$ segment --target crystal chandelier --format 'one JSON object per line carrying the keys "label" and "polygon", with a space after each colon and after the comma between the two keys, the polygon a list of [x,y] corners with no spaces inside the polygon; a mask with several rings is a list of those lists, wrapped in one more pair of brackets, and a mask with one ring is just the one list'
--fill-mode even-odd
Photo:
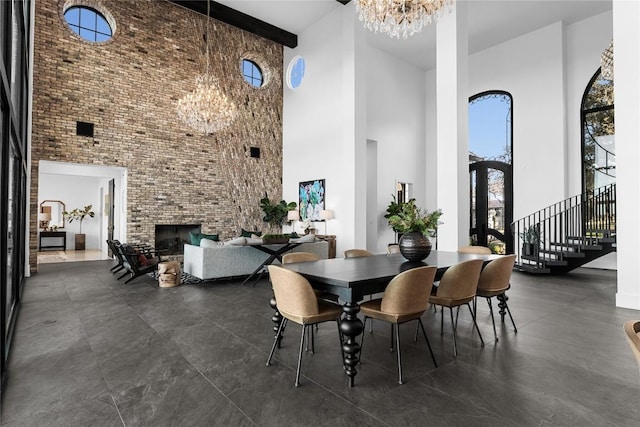
{"label": "crystal chandelier", "polygon": [[212,76],[209,72],[209,36],[210,4],[209,0],[207,1],[206,46],[206,72],[196,77],[196,88],[177,101],[177,112],[178,116],[184,123],[203,134],[211,134],[219,131],[229,126],[234,120],[237,114],[236,106],[227,97],[220,89],[218,85],[218,79]]}
{"label": "crystal chandelier", "polygon": [[405,39],[432,23],[438,21],[446,6],[451,5],[454,0],[355,0],[356,10],[359,14],[359,20],[364,22],[365,26],[371,31],[386,33],[391,37],[399,38],[400,34]]}
{"label": "crystal chandelier", "polygon": [[613,39],[609,46],[601,55],[601,74],[602,78],[612,81],[614,77],[613,72],[613,66],[614,68],[613,59]]}

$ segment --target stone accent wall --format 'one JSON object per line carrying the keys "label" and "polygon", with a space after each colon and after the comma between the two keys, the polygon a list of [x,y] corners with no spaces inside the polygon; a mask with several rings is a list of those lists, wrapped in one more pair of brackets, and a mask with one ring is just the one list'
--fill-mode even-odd
{"label": "stone accent wall", "polygon": [[[178,120],[176,112],[176,101],[194,88],[196,76],[205,69],[203,33],[206,17],[163,0],[44,0],[36,2],[31,188],[30,203],[30,265],[36,267],[38,191],[38,160],[44,160],[124,167],[128,170],[127,241],[153,242],[155,223],[201,223],[203,232],[229,237],[238,235],[240,228],[267,230],[258,201],[266,191],[272,199],[279,200],[282,193],[282,75],[283,47],[278,44],[215,20],[210,25],[211,72],[219,78],[220,86],[238,107],[238,116],[232,126],[215,135],[201,136]],[[111,15],[116,24],[115,36],[107,43],[89,43],[72,33],[62,17],[66,6],[78,3],[90,5]],[[239,64],[247,52],[262,59],[259,64],[267,67],[270,77],[268,85],[258,89],[251,87],[241,76]],[[76,121],[95,123],[94,138],[76,136]],[[249,146],[261,147],[261,159],[249,157]]]}

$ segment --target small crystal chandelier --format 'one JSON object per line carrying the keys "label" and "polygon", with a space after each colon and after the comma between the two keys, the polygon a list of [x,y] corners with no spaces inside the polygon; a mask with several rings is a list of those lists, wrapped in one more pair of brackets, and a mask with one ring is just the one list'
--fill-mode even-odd
{"label": "small crystal chandelier", "polygon": [[613,61],[613,39],[609,46],[601,55],[601,74],[602,78],[608,80],[613,81],[614,76],[614,72],[613,70],[614,66]]}
{"label": "small crystal chandelier", "polygon": [[391,37],[400,38],[400,34],[405,39],[432,23],[438,21],[446,6],[451,5],[454,0],[355,0],[356,11],[359,12],[359,20],[364,22],[365,26],[371,31],[386,33]]}
{"label": "small crystal chandelier", "polygon": [[209,0],[207,0],[206,45],[206,72],[196,77],[196,88],[177,101],[177,113],[179,118],[189,126],[203,134],[211,134],[219,131],[229,126],[234,120],[237,114],[236,107],[219,88],[218,79],[212,76],[209,72],[209,36],[210,4]]}

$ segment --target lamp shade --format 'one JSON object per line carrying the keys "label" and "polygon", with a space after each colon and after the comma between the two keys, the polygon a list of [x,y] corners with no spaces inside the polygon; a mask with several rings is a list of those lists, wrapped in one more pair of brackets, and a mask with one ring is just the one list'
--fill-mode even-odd
{"label": "lamp shade", "polygon": [[290,210],[292,211],[288,211],[287,217],[288,221],[296,221],[300,219],[299,212],[296,210]]}
{"label": "lamp shade", "polygon": [[47,212],[43,212],[39,213],[38,219],[41,221],[50,221],[51,219],[51,213]]}
{"label": "lamp shade", "polygon": [[331,210],[321,210],[320,214],[320,218],[324,220],[329,220],[334,218],[333,211]]}

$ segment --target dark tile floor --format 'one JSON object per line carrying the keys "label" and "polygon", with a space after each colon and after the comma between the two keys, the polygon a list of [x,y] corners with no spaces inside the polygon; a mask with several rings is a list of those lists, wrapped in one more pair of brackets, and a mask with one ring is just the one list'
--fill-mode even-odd
{"label": "dark tile floor", "polygon": [[404,384],[398,386],[395,355],[389,352],[389,327],[378,323],[366,338],[363,358],[354,388],[349,388],[342,367],[334,323],[321,325],[316,337],[316,354],[304,354],[302,387],[293,387],[299,331],[292,323],[271,367],[264,366],[272,338],[269,284],[265,279],[254,288],[231,281],[161,289],[146,275],[125,286],[109,273],[109,261],[41,265],[39,273],[28,279],[10,357],[8,385],[2,395],[2,426],[99,426],[120,425],[133,426],[348,425],[587,426],[640,426],[640,373],[622,332],[623,321],[640,317],[639,311],[614,308],[615,272],[582,269],[561,277],[531,276],[514,272],[509,302],[520,331],[515,335],[509,321],[498,329],[499,342],[494,341],[487,304],[479,303],[479,324],[487,346],[481,347],[467,311],[460,311],[458,359],[452,357],[451,328],[445,317],[445,335],[439,335],[439,314],[429,310],[423,318],[440,367],[434,368],[423,340],[413,343],[413,324],[402,327]]}

